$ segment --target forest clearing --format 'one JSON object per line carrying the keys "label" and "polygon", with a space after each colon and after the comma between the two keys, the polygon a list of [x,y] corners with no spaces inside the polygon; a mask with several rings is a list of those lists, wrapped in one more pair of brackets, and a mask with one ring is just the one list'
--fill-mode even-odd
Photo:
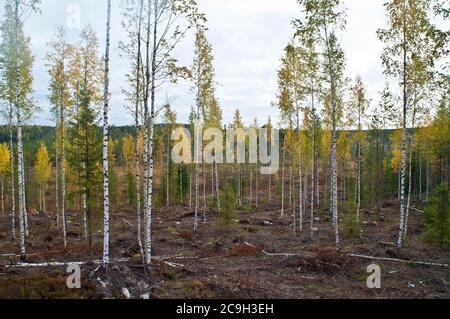
{"label": "forest clearing", "polygon": [[[379,75],[370,74],[344,36],[358,32],[346,9],[363,10],[350,0],[295,0],[280,6],[289,31],[272,60],[247,60],[242,64],[269,65],[272,88],[262,84],[270,73],[258,74],[256,80],[223,77],[223,69],[242,70],[219,60],[223,46],[213,41],[214,11],[201,0],[104,0],[100,11],[85,25],[86,4],[64,4],[50,10],[57,15],[66,10],[65,24],[53,26],[53,34],[40,37],[36,48],[31,34],[52,0],[3,0],[0,22],[0,104],[2,120],[0,128],[0,299],[450,299],[450,219],[449,192],[450,131],[450,40],[448,4],[440,0],[387,0],[381,8],[383,23],[373,30],[380,47],[376,55]],[[254,93],[252,85],[259,86],[255,106],[235,105],[239,98]],[[240,83],[242,96],[232,96],[220,82]],[[260,5],[269,11],[275,8],[269,0]],[[360,70],[355,71],[352,59],[359,59]]]}

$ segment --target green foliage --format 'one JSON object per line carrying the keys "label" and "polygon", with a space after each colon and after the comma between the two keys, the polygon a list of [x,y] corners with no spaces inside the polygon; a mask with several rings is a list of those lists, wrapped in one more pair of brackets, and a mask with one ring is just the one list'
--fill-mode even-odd
{"label": "green foliage", "polygon": [[128,204],[132,206],[133,209],[137,208],[136,207],[136,197],[137,193],[136,184],[136,178],[133,172],[129,170],[128,169],[127,176],[127,200]]}
{"label": "green foliage", "polygon": [[95,193],[95,189],[100,183],[101,176],[100,171],[100,163],[102,155],[102,142],[99,130],[97,128],[97,112],[91,104],[91,98],[90,94],[84,85],[81,85],[81,89],[76,95],[77,111],[72,119],[68,130],[70,143],[68,150],[68,161],[73,170],[79,173],[79,177],[75,182],[81,192],[85,189],[88,196],[88,205],[95,204],[92,200]]}
{"label": "green foliage", "polygon": [[361,229],[360,225],[357,221],[356,216],[356,209],[354,201],[351,200],[347,201],[345,205],[345,210],[349,213],[345,216],[343,228],[344,232],[347,236],[353,237],[357,237],[361,234]]}
{"label": "green foliage", "polygon": [[436,188],[428,206],[426,207],[423,219],[426,228],[422,238],[429,243],[439,245],[443,249],[447,249],[450,245],[450,212],[448,186],[447,184],[441,184]]}
{"label": "green foliage", "polygon": [[237,205],[236,196],[232,188],[228,184],[221,194],[221,201],[220,222],[220,226],[228,228],[232,227],[235,223],[235,221],[238,217],[237,212]]}

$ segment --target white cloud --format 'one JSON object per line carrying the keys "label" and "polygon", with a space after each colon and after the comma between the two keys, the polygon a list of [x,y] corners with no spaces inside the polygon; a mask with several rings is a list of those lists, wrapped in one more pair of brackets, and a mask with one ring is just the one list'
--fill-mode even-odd
{"label": "white cloud", "polygon": [[[300,7],[295,0],[199,0],[200,9],[207,15],[209,31],[207,35],[213,47],[219,98],[224,111],[224,119],[226,123],[232,120],[234,110],[239,107],[245,121],[249,124],[256,115],[264,123],[269,115],[276,121],[278,117],[278,111],[270,105],[275,99],[277,85],[276,72],[283,49],[293,34],[291,20],[300,14]],[[342,36],[342,42],[347,58],[347,75],[354,78],[358,73],[366,83],[371,98],[375,99],[384,82],[379,58],[382,46],[375,34],[376,30],[385,23],[385,15],[382,0],[363,1],[359,0],[347,0],[343,3],[348,9],[348,19],[347,30]],[[68,17],[67,8],[70,4],[79,4],[81,11],[81,25],[91,24],[98,34],[102,49],[104,40],[106,2],[87,0],[42,0],[42,15],[32,15],[26,23],[26,30],[32,41],[32,48],[36,58],[34,71],[36,79],[35,84],[36,96],[44,110],[36,116],[34,122],[41,124],[51,124],[46,98],[48,78],[44,61],[47,42],[52,38],[56,25],[65,24]],[[127,59],[119,56],[118,43],[126,37],[121,26],[120,0],[113,0],[113,11],[111,77],[112,100],[111,121],[115,126],[134,123],[124,108],[125,102],[121,92],[127,69]],[[159,103],[165,102],[166,96],[173,97],[173,105],[177,112],[181,121],[186,121],[191,107],[194,102],[189,83],[182,82],[175,86],[169,85],[158,92]],[[185,39],[175,53],[181,63],[188,65],[192,62],[193,40],[192,34]],[[75,39],[79,30],[69,30],[70,37]]]}

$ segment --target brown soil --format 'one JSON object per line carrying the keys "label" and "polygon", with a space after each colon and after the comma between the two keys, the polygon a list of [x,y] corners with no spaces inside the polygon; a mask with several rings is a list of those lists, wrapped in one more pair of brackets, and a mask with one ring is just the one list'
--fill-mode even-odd
{"label": "brown soil", "polygon": [[[361,236],[351,238],[343,233],[342,251],[337,253],[333,246],[334,241],[332,227],[325,211],[316,213],[322,219],[314,224],[318,228],[313,241],[309,237],[309,220],[305,220],[305,230],[301,235],[293,236],[293,217],[289,213],[280,219],[280,212],[275,207],[253,212],[241,212],[239,216],[240,222],[231,229],[221,229],[214,213],[209,213],[207,225],[202,223],[197,234],[192,231],[193,217],[187,208],[176,207],[154,213],[153,242],[153,255],[158,257],[149,270],[141,266],[139,252],[135,240],[134,217],[132,212],[122,209],[113,214],[111,238],[112,257],[116,259],[125,258],[129,261],[114,263],[106,273],[94,263],[82,266],[82,290],[71,290],[66,288],[66,273],[64,267],[44,268],[5,268],[19,261],[19,256],[3,256],[20,252],[17,244],[10,241],[9,216],[0,215],[0,298],[123,298],[121,288],[127,288],[135,299],[146,293],[153,298],[450,298],[450,269],[384,261],[375,262],[382,268],[382,289],[372,291],[366,287],[367,267],[373,261],[347,257],[348,253],[441,263],[450,263],[450,252],[437,249],[423,243],[421,237],[420,213],[412,211],[409,234],[405,247],[401,252],[388,243],[395,241],[398,219],[398,207],[393,201],[384,205],[381,212],[383,223],[364,223]],[[97,229],[94,235],[96,243],[91,250],[79,236],[79,215],[69,212],[69,246],[64,250],[60,233],[53,218],[44,214],[30,214],[30,237],[27,244],[28,262],[57,261],[61,262],[97,260],[101,258],[101,232]],[[102,223],[98,215],[97,226]]]}

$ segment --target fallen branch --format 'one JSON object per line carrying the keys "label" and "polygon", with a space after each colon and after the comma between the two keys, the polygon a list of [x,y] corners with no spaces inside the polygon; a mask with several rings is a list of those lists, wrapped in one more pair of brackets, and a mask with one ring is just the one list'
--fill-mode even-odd
{"label": "fallen branch", "polygon": [[195,214],[195,212],[189,212],[172,219],[172,221],[176,221],[189,217],[193,217]]}
{"label": "fallen branch", "polygon": [[423,214],[425,212],[422,210],[420,210],[414,207],[412,207],[411,210],[412,210],[419,213]]}
{"label": "fallen branch", "polygon": [[134,225],[130,222],[127,220],[123,218],[120,219],[131,227],[134,228]]}
{"label": "fallen branch", "polygon": [[436,263],[417,261],[411,261],[393,258],[379,257],[368,256],[355,254],[347,254],[347,256],[352,257],[366,259],[371,260],[390,261],[395,262],[412,264],[417,265],[431,266],[442,267],[448,268],[450,266],[447,264]]}
{"label": "fallen branch", "polygon": [[[270,253],[264,250],[261,250],[262,253],[268,256],[274,257],[279,256],[284,257],[303,256],[299,254],[283,253]],[[247,242],[243,243],[248,246],[253,248],[258,249],[257,247]]]}
{"label": "fallen branch", "polygon": [[[86,265],[91,264],[100,265],[104,262],[101,260],[92,260],[94,261],[90,261],[68,262],[56,262],[34,263],[23,263],[21,262],[16,264],[6,265],[3,267],[8,268],[37,268],[42,267],[40,268],[51,267],[64,267],[70,265]],[[130,260],[128,259],[115,259],[109,264],[129,262],[128,261]]]}

